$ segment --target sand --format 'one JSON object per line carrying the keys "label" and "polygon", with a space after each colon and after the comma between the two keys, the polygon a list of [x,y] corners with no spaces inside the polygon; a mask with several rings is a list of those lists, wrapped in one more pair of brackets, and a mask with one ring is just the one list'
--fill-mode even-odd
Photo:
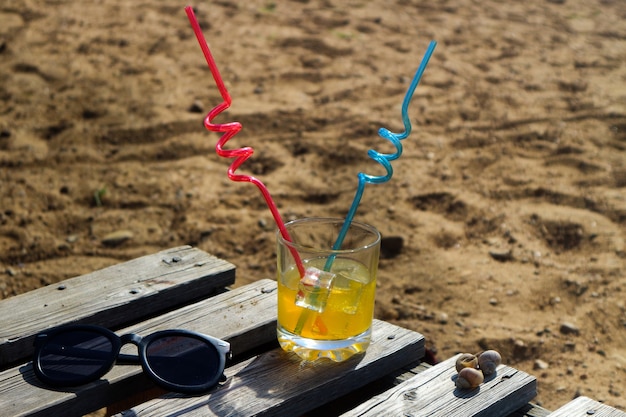
{"label": "sand", "polygon": [[[239,172],[255,175],[267,185],[284,220],[313,216],[344,217],[352,201],[359,171],[381,176],[385,171],[367,156],[368,148],[391,154],[395,148],[376,134],[380,127],[403,132],[400,103],[431,39],[439,42],[408,109],[413,128],[389,183],[367,185],[355,219],[376,226],[384,236],[375,316],[422,333],[439,360],[460,352],[497,348],[507,363],[538,377],[538,403],[553,410],[581,394],[626,410],[626,3],[620,0],[436,1],[328,0],[256,1],[204,1],[193,5],[234,102],[216,121],[240,121],[244,129],[227,144],[231,147],[253,146],[255,153]],[[214,154],[218,135],[203,128],[203,118],[221,99],[180,2],[29,0],[14,3],[4,0],[0,6],[0,296],[4,298],[166,248],[190,244],[236,264],[237,286],[275,275],[275,223],[255,186],[227,180],[229,161]]]}

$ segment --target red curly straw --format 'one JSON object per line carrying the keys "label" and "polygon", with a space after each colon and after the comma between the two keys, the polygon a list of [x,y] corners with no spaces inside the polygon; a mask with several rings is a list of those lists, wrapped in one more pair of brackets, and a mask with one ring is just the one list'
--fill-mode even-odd
{"label": "red curly straw", "polygon": [[[228,169],[228,176],[232,181],[241,182],[249,182],[255,185],[261,192],[272,214],[282,236],[287,242],[293,242],[287,230],[275,204],[266,186],[258,179],[250,175],[236,174],[236,170],[254,153],[253,147],[246,147],[230,150],[223,148],[226,143],[241,130],[242,126],[239,122],[234,122],[219,124],[212,123],[213,119],[230,107],[232,100],[220,74],[191,6],[186,6],[185,10],[213,77],[224,101],[212,109],[204,119],[204,127],[210,131],[223,133],[216,145],[216,153],[222,157],[235,159]],[[304,277],[304,268],[300,257],[295,248],[290,246],[290,250],[296,262],[300,275]]]}

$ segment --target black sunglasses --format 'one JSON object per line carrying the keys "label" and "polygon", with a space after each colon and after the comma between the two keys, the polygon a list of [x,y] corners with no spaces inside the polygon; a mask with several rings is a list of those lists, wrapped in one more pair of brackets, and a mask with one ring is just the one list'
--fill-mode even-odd
{"label": "black sunglasses", "polygon": [[[143,338],[135,334],[126,334],[120,337],[104,327],[89,325],[67,325],[42,332],[35,337],[34,372],[38,379],[53,387],[65,387],[81,385],[97,380],[108,372],[116,361],[137,364],[141,363],[144,372],[160,386],[168,390],[183,393],[200,393],[208,390],[227,378],[223,375],[226,362],[230,357],[230,344],[217,338],[186,330],[168,330],[156,332]],[[119,354],[121,347],[129,342],[138,347],[139,355]]]}

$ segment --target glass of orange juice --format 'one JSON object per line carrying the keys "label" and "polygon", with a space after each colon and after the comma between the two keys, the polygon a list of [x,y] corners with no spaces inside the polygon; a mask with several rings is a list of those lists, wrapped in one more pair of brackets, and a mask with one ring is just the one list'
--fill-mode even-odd
{"label": "glass of orange juice", "polygon": [[381,236],[374,227],[358,222],[351,223],[339,250],[332,249],[344,223],[344,219],[322,218],[305,218],[290,222],[285,225],[292,241],[285,240],[281,234],[277,232],[277,261],[278,307],[277,333],[279,343],[284,350],[294,352],[304,360],[309,361],[325,358],[338,362],[343,361],[357,353],[364,352],[370,344]]}

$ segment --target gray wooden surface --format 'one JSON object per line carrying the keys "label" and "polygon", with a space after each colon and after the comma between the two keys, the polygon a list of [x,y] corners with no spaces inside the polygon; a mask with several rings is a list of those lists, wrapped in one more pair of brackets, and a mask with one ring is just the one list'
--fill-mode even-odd
{"label": "gray wooden surface", "polygon": [[457,374],[454,365],[456,360],[455,356],[432,367],[403,382],[395,387],[363,403],[354,409],[343,414],[344,417],[385,416],[397,416],[462,417],[504,417],[521,408],[536,396],[536,379],[530,375],[505,365],[500,365],[496,374],[488,378],[477,388],[469,390],[462,390],[455,387],[454,380]]}
{"label": "gray wooden surface", "polygon": [[196,397],[185,397],[175,394],[167,394],[162,397],[145,403],[117,415],[117,417],[140,416],[150,417],[171,416],[281,416],[292,417],[301,415],[327,402],[353,391],[384,375],[412,362],[424,355],[424,339],[421,334],[384,322],[375,320],[373,330],[373,341],[364,355],[356,356],[343,363],[333,363],[325,361],[303,364],[295,355],[287,353],[278,348],[274,349],[228,369],[228,374],[233,375],[228,386],[207,395]]}
{"label": "gray wooden surface", "polygon": [[[374,323],[374,341],[366,353],[341,364],[322,362],[304,364],[296,357],[276,347],[276,282],[264,280],[230,291],[222,291],[234,282],[235,266],[192,247],[179,247],[160,252],[4,300],[0,304],[0,370],[0,416],[79,416],[113,404],[119,405],[125,398],[152,393],[153,384],[144,376],[139,366],[117,365],[99,381],[74,389],[55,391],[40,385],[32,373],[32,365],[27,361],[32,353],[32,341],[35,333],[63,323],[86,322],[117,329],[117,334],[132,332],[144,336],[161,329],[184,328],[212,335],[229,341],[235,355],[245,359],[226,368],[227,382],[206,395],[192,397],[160,391],[160,397],[143,403],[116,416],[297,416],[354,416],[539,417],[626,417],[626,413],[585,397],[580,397],[552,412],[529,403],[536,395],[536,380],[533,376],[501,364],[496,376],[488,379],[476,390],[457,390],[454,385],[454,357],[434,366],[418,362],[424,353],[424,338],[418,333],[379,321]],[[136,347],[128,345],[123,348],[123,353],[135,353]],[[15,360],[23,363],[6,369]]]}
{"label": "gray wooden surface", "polygon": [[582,396],[575,399],[563,406],[548,415],[550,417],[589,417],[591,416],[596,417],[626,417],[626,412],[614,408],[591,399],[587,397]]}
{"label": "gray wooden surface", "polygon": [[[546,417],[549,415],[550,411],[533,403],[528,403],[506,416],[509,417]],[[404,370],[396,376],[393,385],[397,385],[432,367],[433,366],[423,362],[421,362]]]}
{"label": "gray wooden surface", "polygon": [[123,263],[6,299],[0,302],[0,369],[11,363],[27,358],[32,354],[34,336],[41,331],[61,324],[87,322],[113,328],[147,317],[165,309],[205,297],[233,283],[235,279],[235,267],[230,263],[188,246],[167,250]]}
{"label": "gray wooden surface", "polygon": [[[233,290],[170,312],[133,326],[117,331],[119,335],[130,332],[145,336],[155,331],[170,328],[183,328],[197,331],[229,341],[235,353],[252,350],[262,345],[276,340],[276,283],[272,280],[262,280],[253,284]],[[0,373],[0,415],[13,417],[22,416],[81,416],[138,393],[152,386],[143,374],[140,366],[130,365],[117,365],[99,381],[73,389],[55,391],[41,385],[35,377],[30,362]],[[123,352],[136,354],[136,348],[132,345],[126,345]],[[225,374],[229,375],[231,371],[227,370]]]}

